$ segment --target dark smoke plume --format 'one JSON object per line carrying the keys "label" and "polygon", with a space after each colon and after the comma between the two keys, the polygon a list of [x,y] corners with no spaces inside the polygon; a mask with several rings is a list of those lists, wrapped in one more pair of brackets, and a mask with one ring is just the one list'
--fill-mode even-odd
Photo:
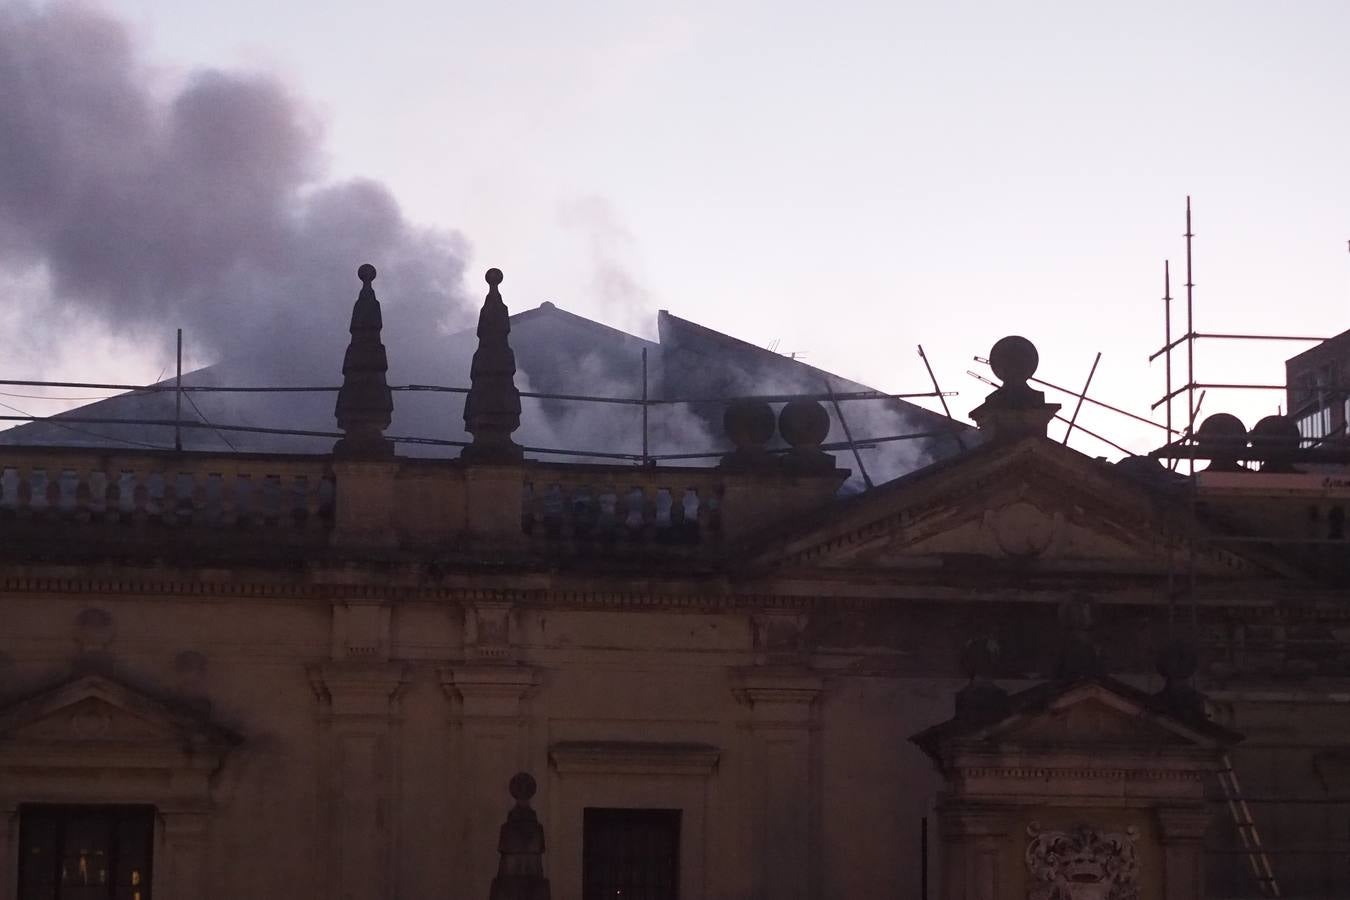
{"label": "dark smoke plume", "polygon": [[43,8],[4,3],[0,5],[0,270],[12,276],[41,271],[50,291],[30,317],[29,341],[55,340],[63,331],[52,323],[91,320],[111,333],[171,342],[172,328],[183,327],[190,345],[210,357],[248,360],[261,382],[338,378],[348,316],[359,286],[354,273],[362,261],[377,264],[393,378],[448,377],[437,367],[437,339],[448,327],[467,325],[470,308],[461,295],[465,243],[456,235],[409,224],[388,190],[371,180],[325,183],[318,165],[321,133],[306,109],[271,77],[220,71],[197,71],[168,99],[155,94],[128,30],[113,18],[80,6],[57,4]]}

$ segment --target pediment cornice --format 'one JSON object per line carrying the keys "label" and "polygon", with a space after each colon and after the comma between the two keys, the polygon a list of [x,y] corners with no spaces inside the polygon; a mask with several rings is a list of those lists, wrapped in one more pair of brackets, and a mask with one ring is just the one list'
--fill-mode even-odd
{"label": "pediment cornice", "polygon": [[1276,564],[1204,543],[1205,528],[1181,500],[1148,489],[1106,463],[1090,458],[1043,438],[1030,438],[1009,446],[985,446],[864,493],[762,542],[749,556],[753,570],[797,571],[824,568],[913,568],[921,559],[938,557],[1047,562],[1071,569],[1075,560],[1098,563],[1101,570],[1160,571],[1170,563],[1183,567],[1192,554],[1207,575],[1249,577],[1264,574],[1296,574]]}
{"label": "pediment cornice", "polygon": [[239,737],[197,710],[153,696],[101,674],[87,674],[0,707],[0,758],[12,755],[5,750],[30,753],[39,746],[46,761],[78,765],[86,755],[95,763],[118,751],[147,759],[156,758],[161,766],[182,753],[197,758],[214,768],[229,749],[241,742]]}

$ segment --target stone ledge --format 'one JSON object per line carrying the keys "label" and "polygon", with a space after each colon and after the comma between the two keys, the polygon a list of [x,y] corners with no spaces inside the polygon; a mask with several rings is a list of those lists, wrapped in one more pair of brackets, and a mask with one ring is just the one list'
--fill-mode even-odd
{"label": "stone ledge", "polygon": [[718,747],[706,744],[684,743],[604,741],[570,741],[554,743],[549,750],[549,758],[555,770],[561,774],[595,774],[709,776],[716,770],[721,752]]}

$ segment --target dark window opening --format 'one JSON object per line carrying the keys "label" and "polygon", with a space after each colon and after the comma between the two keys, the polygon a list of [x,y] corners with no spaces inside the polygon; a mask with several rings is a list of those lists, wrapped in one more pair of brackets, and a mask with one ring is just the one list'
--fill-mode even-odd
{"label": "dark window opening", "polygon": [[150,876],[155,814],[150,807],[25,805],[20,808],[18,900],[151,900]]}
{"label": "dark window opening", "polygon": [[583,843],[583,900],[678,900],[680,810],[586,808],[584,812]]}

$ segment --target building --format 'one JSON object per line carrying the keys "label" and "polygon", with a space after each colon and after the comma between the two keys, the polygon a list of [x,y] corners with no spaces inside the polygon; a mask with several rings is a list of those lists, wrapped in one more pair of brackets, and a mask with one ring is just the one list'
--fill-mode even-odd
{"label": "building", "polygon": [[[1229,446],[1195,448],[1217,462],[1192,481],[1143,458],[1109,464],[1045,438],[1055,406],[1028,385],[1037,357],[1025,339],[1005,339],[989,354],[1002,384],[972,415],[980,430],[954,452],[865,492],[841,492],[848,457],[830,453],[832,418],[820,399],[725,403],[726,452],[715,466],[536,461],[522,451],[515,334],[491,270],[462,414],[470,445],[441,457],[398,455],[386,432],[395,413],[372,270],[363,269],[335,412],[342,438],[316,453],[5,445],[0,456],[0,898],[488,898],[501,859],[497,898],[531,881],[541,827],[552,897],[706,900],[1048,896],[1081,897],[1262,897],[1247,868],[1272,860],[1284,896],[1340,897],[1350,888],[1350,663],[1345,480],[1228,465]],[[1210,774],[1229,752],[1265,843],[1249,853]],[[1045,867],[1059,845],[1077,852],[1074,872]]]}
{"label": "building", "polygon": [[1300,433],[1306,441],[1333,438],[1345,439],[1350,421],[1350,330],[1316,345],[1286,361],[1287,402],[1290,415],[1295,418]]}

